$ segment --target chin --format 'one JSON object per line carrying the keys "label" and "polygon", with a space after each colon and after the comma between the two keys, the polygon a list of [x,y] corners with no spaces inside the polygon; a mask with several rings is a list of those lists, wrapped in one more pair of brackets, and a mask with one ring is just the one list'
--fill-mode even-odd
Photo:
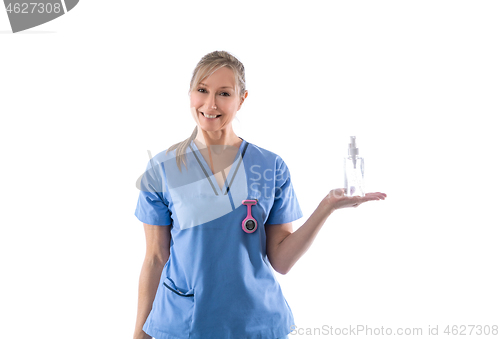
{"label": "chin", "polygon": [[222,128],[212,126],[208,126],[205,124],[200,124],[201,129],[202,129],[207,132],[214,132],[222,130],[220,129]]}

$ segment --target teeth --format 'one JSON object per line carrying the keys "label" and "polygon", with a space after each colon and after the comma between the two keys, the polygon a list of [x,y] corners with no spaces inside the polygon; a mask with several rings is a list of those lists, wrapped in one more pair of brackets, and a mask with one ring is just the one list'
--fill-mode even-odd
{"label": "teeth", "polygon": [[209,119],[215,118],[218,116],[216,115],[208,115],[204,113],[202,114],[207,118],[211,118]]}

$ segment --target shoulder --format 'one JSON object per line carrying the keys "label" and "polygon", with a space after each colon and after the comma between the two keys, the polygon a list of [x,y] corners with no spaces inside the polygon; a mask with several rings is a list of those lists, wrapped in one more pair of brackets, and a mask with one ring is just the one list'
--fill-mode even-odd
{"label": "shoulder", "polygon": [[[253,160],[257,160],[264,161],[271,164],[274,164],[276,168],[279,168],[286,165],[284,161],[280,155],[265,148],[261,147],[247,141],[248,146],[246,151],[249,157]],[[246,153],[244,157],[247,157]]]}
{"label": "shoulder", "polygon": [[252,143],[248,142],[248,145],[247,152],[249,152],[254,156],[260,156],[269,159],[274,159],[274,160],[278,159],[282,160],[282,159],[278,154],[267,149],[256,145]]}
{"label": "shoulder", "polygon": [[[178,151],[178,147],[180,143],[175,143],[170,146],[166,149],[156,154],[155,155],[155,156],[151,158],[157,163],[161,163],[166,161],[169,160],[175,159]],[[190,145],[192,141],[188,144],[186,151],[186,152],[190,152]]]}
{"label": "shoulder", "polygon": [[[175,149],[174,151],[166,152],[169,150],[167,149],[164,150],[156,154],[151,158],[149,159],[154,162],[152,163],[159,164],[164,163],[170,159],[175,158]],[[151,153],[148,151],[150,157],[151,157]]]}
{"label": "shoulder", "polygon": [[168,148],[162,151],[157,153],[153,157],[150,150],[148,150],[148,158],[146,167],[146,171],[153,170],[155,171],[159,169],[164,173],[165,169],[175,164],[176,160],[176,150],[168,151]]}

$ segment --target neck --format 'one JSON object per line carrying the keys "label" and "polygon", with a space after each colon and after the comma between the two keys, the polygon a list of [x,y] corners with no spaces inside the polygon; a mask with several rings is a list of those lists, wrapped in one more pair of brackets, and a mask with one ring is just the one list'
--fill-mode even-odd
{"label": "neck", "polygon": [[202,129],[198,126],[198,132],[195,140],[202,144],[206,146],[216,145],[220,145],[233,146],[240,143],[240,138],[236,135],[232,129],[226,128],[222,130],[212,132],[210,131],[206,131]]}

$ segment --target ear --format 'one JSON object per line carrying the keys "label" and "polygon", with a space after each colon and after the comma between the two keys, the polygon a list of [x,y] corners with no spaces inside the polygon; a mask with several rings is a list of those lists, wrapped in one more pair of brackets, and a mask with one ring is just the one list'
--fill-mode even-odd
{"label": "ear", "polygon": [[243,95],[240,99],[240,103],[238,109],[239,111],[244,101],[247,97],[248,95],[248,91],[245,91],[244,97]]}

